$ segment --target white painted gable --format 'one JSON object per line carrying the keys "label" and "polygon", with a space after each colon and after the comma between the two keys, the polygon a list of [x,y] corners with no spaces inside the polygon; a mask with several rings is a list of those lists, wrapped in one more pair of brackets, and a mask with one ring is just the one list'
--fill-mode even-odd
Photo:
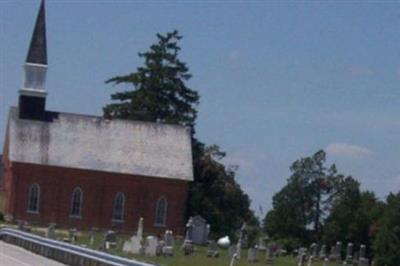
{"label": "white painted gable", "polygon": [[190,130],[182,126],[156,123],[115,119],[110,121],[100,117],[63,113],[59,113],[58,117],[51,122],[18,119],[18,108],[11,107],[8,124],[10,161],[63,167],[94,170],[137,175],[193,181],[193,173]]}

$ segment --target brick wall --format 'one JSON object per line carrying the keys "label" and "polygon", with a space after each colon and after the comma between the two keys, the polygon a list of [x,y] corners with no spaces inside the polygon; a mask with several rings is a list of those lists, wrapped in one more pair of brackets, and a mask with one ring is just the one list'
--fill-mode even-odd
{"label": "brick wall", "polygon": [[[16,219],[26,220],[35,223],[45,225],[51,222],[63,227],[90,228],[88,227],[109,228],[126,231],[136,230],[139,217],[144,217],[144,231],[151,233],[162,233],[167,229],[172,229],[175,234],[183,234],[184,226],[188,183],[184,181],[168,179],[137,176],[85,170],[17,163],[12,163],[12,175],[8,176],[11,186],[7,194],[8,212]],[[40,197],[39,214],[31,214],[27,212],[29,186],[34,183],[40,184]],[[114,198],[117,192],[123,192],[125,196],[124,222],[120,223],[112,223],[112,213]],[[154,225],[155,217],[156,202],[163,195],[168,201],[166,227],[159,227]],[[75,187],[80,187],[83,192],[83,200],[81,218],[74,218],[70,217],[72,197],[72,193]]]}

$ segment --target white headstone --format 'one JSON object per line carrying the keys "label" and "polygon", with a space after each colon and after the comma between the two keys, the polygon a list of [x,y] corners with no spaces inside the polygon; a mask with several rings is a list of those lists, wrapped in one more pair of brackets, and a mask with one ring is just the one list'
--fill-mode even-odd
{"label": "white headstone", "polygon": [[164,254],[166,256],[173,256],[173,252],[174,240],[173,235],[171,230],[166,230],[165,234],[164,235],[164,244],[162,248],[162,254]]}
{"label": "white headstone", "polygon": [[369,261],[367,257],[366,259],[366,246],[364,245],[360,245],[359,258],[358,265],[361,266],[367,266],[369,265]]}
{"label": "white headstone", "polygon": [[348,243],[346,251],[346,255],[345,264],[348,265],[352,265],[353,257],[353,245],[352,243]]}
{"label": "white headstone", "polygon": [[142,217],[139,219],[137,232],[136,236],[142,240],[143,236],[143,219]]}
{"label": "white headstone", "polygon": [[146,239],[145,255],[154,256],[156,256],[156,254],[158,243],[158,239],[156,237],[152,236],[148,236]]}
{"label": "white headstone", "polygon": [[322,261],[323,260],[326,258],[327,254],[327,246],[325,245],[323,245],[322,244],[321,249],[319,253],[319,257]]}
{"label": "white headstone", "polygon": [[46,236],[47,238],[54,239],[56,238],[55,230],[55,226],[56,226],[53,222],[52,225],[51,223],[47,229],[46,234]]}

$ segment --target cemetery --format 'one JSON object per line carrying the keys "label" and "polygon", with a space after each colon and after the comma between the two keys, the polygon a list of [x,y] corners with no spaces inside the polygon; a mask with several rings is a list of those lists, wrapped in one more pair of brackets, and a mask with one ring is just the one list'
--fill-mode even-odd
{"label": "cemetery", "polygon": [[[204,232],[204,241],[200,244],[195,243],[194,236],[199,229],[193,222],[194,218],[190,217],[186,226],[186,236],[174,236],[172,230],[166,230],[165,234],[161,236],[147,235],[143,230],[143,217],[139,221],[137,230],[133,235],[125,232],[116,232],[112,230],[103,230],[95,228],[88,230],[83,230],[59,228],[53,223],[46,227],[33,226],[25,221],[20,221],[16,224],[4,223],[0,226],[12,227],[54,240],[65,242],[99,251],[156,265],[175,266],[201,266],[205,265],[212,266],[221,266],[225,265],[234,266],[255,265],[298,266],[340,266],[344,265],[363,266],[372,265],[366,256],[366,245],[361,245],[356,249],[351,242],[345,246],[339,241],[330,248],[325,245],[320,245],[313,243],[308,247],[300,247],[292,252],[287,252],[282,245],[259,238],[258,244],[250,248],[246,242],[246,224],[244,224],[238,233],[237,243],[232,243],[228,237],[222,237],[217,240],[209,240],[207,232]],[[203,227],[202,223],[198,226]]]}

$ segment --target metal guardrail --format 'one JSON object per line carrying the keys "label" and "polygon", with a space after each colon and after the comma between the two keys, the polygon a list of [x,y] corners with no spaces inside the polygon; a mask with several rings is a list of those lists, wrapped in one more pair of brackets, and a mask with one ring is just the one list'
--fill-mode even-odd
{"label": "metal guardrail", "polygon": [[20,246],[30,251],[68,265],[80,265],[84,266],[88,265],[92,266],[154,266],[154,265],[120,257],[103,252],[63,242],[50,239],[15,229],[3,227],[5,228],[0,228],[0,239],[6,242]]}

